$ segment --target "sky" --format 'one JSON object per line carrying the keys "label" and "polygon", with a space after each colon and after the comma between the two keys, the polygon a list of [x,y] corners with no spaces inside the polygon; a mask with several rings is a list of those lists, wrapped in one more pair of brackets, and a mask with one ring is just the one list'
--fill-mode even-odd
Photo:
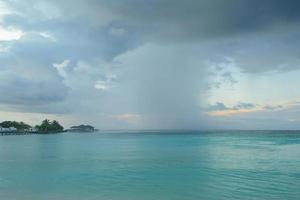
{"label": "sky", "polygon": [[35,125],[45,118],[58,120],[67,128],[72,125],[91,124],[100,129],[300,129],[300,1],[294,0],[167,0],[0,0],[0,121],[9,120],[23,121]]}

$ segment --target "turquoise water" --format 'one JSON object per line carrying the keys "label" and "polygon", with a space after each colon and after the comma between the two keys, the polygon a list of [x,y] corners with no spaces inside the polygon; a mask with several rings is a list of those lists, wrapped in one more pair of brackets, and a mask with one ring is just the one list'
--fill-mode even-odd
{"label": "turquoise water", "polygon": [[0,199],[7,200],[95,200],[216,200],[249,199],[254,200],[269,199],[293,200],[300,199],[300,132],[245,131],[241,132],[236,131],[196,132],[178,132],[114,132],[87,134],[33,135],[27,136],[0,136]]}

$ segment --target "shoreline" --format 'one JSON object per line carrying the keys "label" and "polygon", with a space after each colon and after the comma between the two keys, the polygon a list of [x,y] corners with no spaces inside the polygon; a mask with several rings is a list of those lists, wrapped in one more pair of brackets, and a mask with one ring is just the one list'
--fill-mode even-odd
{"label": "shoreline", "polygon": [[0,132],[0,136],[4,136],[21,135],[49,135],[54,134],[71,133],[89,133],[98,132],[96,131],[77,131],[63,130],[65,131],[55,132],[33,132],[25,131],[27,132],[22,131],[6,132]]}
{"label": "shoreline", "polygon": [[66,132],[67,131],[57,132],[20,132],[16,131],[18,132],[0,132],[0,136],[4,136],[17,135],[43,135],[54,134],[58,134]]}

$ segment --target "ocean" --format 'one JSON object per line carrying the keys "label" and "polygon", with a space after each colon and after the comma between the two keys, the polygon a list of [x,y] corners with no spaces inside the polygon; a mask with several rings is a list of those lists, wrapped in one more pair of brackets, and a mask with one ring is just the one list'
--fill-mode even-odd
{"label": "ocean", "polygon": [[300,131],[105,131],[96,133],[75,133],[43,135],[5,136],[0,137],[0,200],[132,200],[232,200],[236,199],[247,200],[293,200],[300,199]]}

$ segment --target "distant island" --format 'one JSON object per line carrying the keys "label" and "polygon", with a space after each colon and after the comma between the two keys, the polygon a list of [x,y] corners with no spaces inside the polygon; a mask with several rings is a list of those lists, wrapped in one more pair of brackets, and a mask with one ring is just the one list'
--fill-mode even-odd
{"label": "distant island", "polygon": [[4,121],[0,123],[0,133],[1,135],[8,134],[43,134],[56,133],[60,133],[64,131],[64,127],[57,121],[55,120],[51,121],[47,119],[44,119],[41,124],[33,127],[23,122],[9,121]]}
{"label": "distant island", "polygon": [[70,127],[71,128],[66,131],[70,132],[93,132],[97,130],[92,126],[90,125],[80,125],[78,126],[74,126]]}
{"label": "distant island", "polygon": [[94,126],[89,125],[85,125],[73,126],[66,130],[64,128],[59,122],[55,120],[51,121],[47,119],[44,119],[40,125],[36,125],[33,127],[23,122],[11,121],[4,121],[0,123],[0,135],[14,135],[35,134],[50,134],[66,132],[94,132],[98,130],[93,127]]}
{"label": "distant island", "polygon": [[42,123],[41,125],[37,125],[35,126],[35,130],[39,131],[37,132],[46,133],[58,133],[63,132],[64,128],[58,121],[54,120],[52,121],[45,119]]}

